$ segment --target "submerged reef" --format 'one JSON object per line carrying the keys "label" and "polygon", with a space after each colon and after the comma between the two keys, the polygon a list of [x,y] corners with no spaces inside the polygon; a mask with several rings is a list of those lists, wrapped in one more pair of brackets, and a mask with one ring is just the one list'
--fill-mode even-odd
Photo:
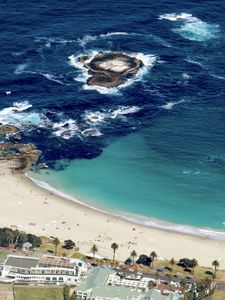
{"label": "submerged reef", "polygon": [[120,52],[107,52],[103,53],[96,54],[88,63],[87,61],[91,58],[87,56],[81,56],[79,59],[89,71],[92,76],[88,79],[87,84],[90,85],[95,85],[108,88],[112,87],[116,87],[126,82],[128,78],[134,74],[143,66],[143,62],[135,57],[124,54]]}
{"label": "submerged reef", "polygon": [[14,172],[21,172],[21,173],[25,172],[38,162],[39,158],[43,151],[38,150],[34,144],[29,144],[17,143],[16,141],[23,139],[18,132],[19,130],[15,126],[9,125],[4,125],[0,127],[0,137],[2,138],[6,137],[11,139],[6,141],[4,139],[0,146],[0,163],[5,162],[9,162],[10,169]]}

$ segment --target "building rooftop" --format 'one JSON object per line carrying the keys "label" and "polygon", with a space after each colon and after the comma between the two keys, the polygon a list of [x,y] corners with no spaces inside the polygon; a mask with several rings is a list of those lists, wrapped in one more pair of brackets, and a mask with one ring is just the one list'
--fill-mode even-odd
{"label": "building rooftop", "polygon": [[17,256],[9,255],[6,261],[5,260],[5,265],[19,268],[24,268],[29,269],[38,265],[40,259],[31,257]]}
{"label": "building rooftop", "polygon": [[136,292],[132,292],[129,288],[121,286],[110,286],[102,285],[93,288],[92,295],[90,295],[94,298],[101,297],[108,298],[112,298],[127,299],[125,300],[132,299],[137,299],[140,294]]}
{"label": "building rooftop", "polygon": [[99,285],[103,285],[108,275],[113,273],[115,272],[111,269],[110,268],[96,267],[97,268],[92,268],[86,273],[87,277],[83,279],[83,280],[78,289],[81,291],[85,291],[93,288]]}
{"label": "building rooftop", "polygon": [[71,263],[70,259],[66,258],[67,257],[63,257],[51,256],[45,255],[40,259],[39,266],[42,267],[54,267],[69,268],[73,269],[77,266],[76,265],[75,263]]}
{"label": "building rooftop", "polygon": [[169,295],[165,296],[167,295],[162,295],[159,290],[154,289],[152,289],[148,291],[141,296],[140,300],[152,299],[155,300],[178,300],[180,299],[180,295],[178,294],[173,293]]}

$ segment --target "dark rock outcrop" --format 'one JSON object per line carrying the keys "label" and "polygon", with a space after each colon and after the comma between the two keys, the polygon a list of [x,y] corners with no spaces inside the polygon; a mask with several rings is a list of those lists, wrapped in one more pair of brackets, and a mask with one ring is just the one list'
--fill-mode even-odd
{"label": "dark rock outcrop", "polygon": [[18,130],[18,128],[12,125],[4,125],[0,127],[0,136],[4,136],[3,137],[9,134],[12,134],[17,132]]}

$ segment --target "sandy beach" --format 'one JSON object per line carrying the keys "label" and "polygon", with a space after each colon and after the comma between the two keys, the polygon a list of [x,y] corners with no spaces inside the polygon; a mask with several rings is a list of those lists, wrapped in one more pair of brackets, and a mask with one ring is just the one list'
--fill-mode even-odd
{"label": "sandy beach", "polygon": [[196,258],[200,265],[211,266],[211,262],[215,259],[219,260],[221,268],[225,268],[225,241],[221,241],[198,237],[152,228],[130,223],[119,218],[113,217],[73,202],[44,189],[36,185],[28,178],[24,175],[13,175],[6,171],[7,167],[1,164],[0,177],[0,202],[1,210],[0,227],[6,226],[43,236],[57,236],[62,242],[66,239],[73,239],[82,253],[89,253],[94,242],[97,245],[99,250],[98,255],[111,258],[112,254],[111,246],[112,242],[117,242],[119,246],[117,253],[117,259],[125,260],[134,248],[138,254],[148,254],[153,250],[157,252],[159,257],[167,259],[173,258],[178,259],[185,257]]}

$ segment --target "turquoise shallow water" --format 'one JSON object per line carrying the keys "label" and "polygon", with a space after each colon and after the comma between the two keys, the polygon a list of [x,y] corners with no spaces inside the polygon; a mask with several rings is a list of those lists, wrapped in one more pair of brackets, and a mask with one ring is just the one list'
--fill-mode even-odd
{"label": "turquoise shallow water", "polygon": [[[121,214],[131,213],[174,223],[199,227],[208,227],[220,230],[224,229],[225,214],[224,210],[225,200],[225,191],[223,169],[221,165],[222,156],[215,157],[215,151],[219,151],[220,143],[215,144],[215,149],[210,141],[206,142],[212,130],[209,123],[206,137],[200,136],[193,141],[193,124],[189,123],[188,113],[184,110],[178,109],[176,111],[169,113],[150,126],[145,128],[141,133],[134,133],[115,140],[97,158],[89,160],[74,160],[64,171],[42,170],[40,174],[34,174],[35,179],[45,181],[57,189],[73,196],[88,204],[108,211],[112,211]],[[175,132],[181,118],[184,135],[179,136]],[[201,119],[197,124],[196,136],[201,129]],[[194,115],[194,110],[189,113]]]}

